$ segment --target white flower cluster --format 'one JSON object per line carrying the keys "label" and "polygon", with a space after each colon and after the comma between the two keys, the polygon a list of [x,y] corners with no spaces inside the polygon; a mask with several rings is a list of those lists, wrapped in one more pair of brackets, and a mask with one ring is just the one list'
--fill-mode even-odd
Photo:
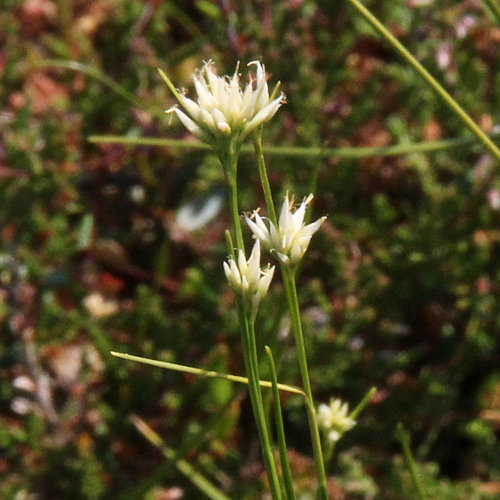
{"label": "white flower cluster", "polygon": [[[184,111],[175,106],[166,112],[175,112],[187,129],[202,141],[212,143],[222,136],[237,136],[241,142],[251,131],[272,118],[285,99],[282,93],[272,101],[269,93],[265,68],[259,61],[252,61],[248,66],[256,66],[256,77],[250,77],[243,91],[240,87],[239,62],[232,77],[225,76],[221,77],[216,74],[213,63],[210,61],[194,74],[194,84],[198,97],[197,102],[177,92],[176,96],[184,109]],[[167,77],[162,73],[167,82],[171,86]]]}
{"label": "white flower cluster", "polygon": [[332,398],[329,405],[323,403],[319,405],[317,413],[317,418],[319,426],[327,432],[328,439],[333,442],[338,441],[344,433],[351,429],[355,426],[356,421],[349,417],[349,412],[348,403],[344,403],[339,399]]}
{"label": "white flower cluster", "polygon": [[[254,211],[251,217],[246,216],[246,221],[253,233],[255,238],[260,241],[265,248],[275,254],[282,263],[288,266],[292,267],[300,261],[308,247],[312,236],[319,228],[326,219],[326,217],[322,217],[311,224],[305,225],[304,220],[306,208],[313,198],[312,194],[305,198],[296,210],[294,210],[293,198],[290,202],[287,194],[284,201],[279,218],[277,227],[269,220],[260,216],[258,211]],[[266,226],[265,219],[270,227]]]}
{"label": "white flower cluster", "polygon": [[261,299],[266,295],[274,274],[275,267],[268,264],[264,270],[260,266],[260,259],[261,255],[260,248],[260,242],[257,240],[254,245],[250,257],[247,262],[243,250],[238,250],[237,261],[232,258],[223,263],[224,272],[229,283],[234,292],[242,296],[244,306],[254,319],[258,309]]}

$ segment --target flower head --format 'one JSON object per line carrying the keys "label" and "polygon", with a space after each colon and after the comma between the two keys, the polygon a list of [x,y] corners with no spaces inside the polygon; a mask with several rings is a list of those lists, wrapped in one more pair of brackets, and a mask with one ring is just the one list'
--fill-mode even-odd
{"label": "flower head", "polygon": [[254,245],[250,257],[247,262],[243,250],[238,250],[237,261],[232,258],[223,263],[224,272],[229,283],[234,292],[242,296],[244,306],[254,319],[261,299],[266,295],[274,274],[275,267],[268,265],[265,269],[261,269],[260,264],[260,242],[257,240]]}
{"label": "flower head", "polygon": [[[254,234],[254,237],[261,241],[265,248],[276,254],[280,261],[286,265],[291,266],[295,265],[300,261],[308,247],[312,236],[319,228],[327,217],[322,217],[313,223],[306,225],[304,223],[304,217],[307,206],[313,198],[312,194],[305,198],[299,206],[294,210],[293,197],[290,202],[287,194],[284,200],[279,218],[277,227],[269,220],[260,216],[258,211],[254,211],[251,217],[246,216],[246,222]],[[264,222],[266,219],[268,226]]]}
{"label": "flower head", "polygon": [[241,141],[252,131],[265,122],[271,119],[284,101],[284,93],[274,99],[270,98],[266,77],[265,67],[258,61],[252,61],[247,65],[256,67],[256,75],[250,77],[244,88],[240,88],[239,63],[237,65],[233,76],[218,76],[215,70],[213,62],[209,61],[193,75],[195,89],[198,95],[197,102],[176,91],[169,79],[160,71],[165,80],[183,108],[174,107],[166,112],[175,112],[187,129],[202,141],[212,143],[222,136],[236,137]]}
{"label": "flower head", "polygon": [[320,427],[327,432],[328,439],[333,442],[337,441],[347,431],[354,427],[357,422],[348,416],[349,411],[348,403],[344,403],[339,399],[332,398],[329,405],[323,403],[319,405],[317,413],[317,419]]}

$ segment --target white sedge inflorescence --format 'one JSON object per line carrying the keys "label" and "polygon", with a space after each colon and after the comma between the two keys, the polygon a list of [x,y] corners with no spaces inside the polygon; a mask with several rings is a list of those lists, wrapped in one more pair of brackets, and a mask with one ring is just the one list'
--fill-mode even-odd
{"label": "white sedge inflorescence", "polygon": [[293,198],[290,202],[287,194],[284,200],[280,214],[277,228],[269,219],[260,216],[257,210],[253,212],[251,216],[245,216],[246,221],[256,239],[261,241],[262,245],[268,250],[275,254],[282,263],[288,266],[292,267],[298,263],[305,253],[308,247],[312,236],[320,227],[326,219],[325,215],[311,224],[306,225],[304,222],[305,213],[307,206],[313,199],[313,193],[304,199],[295,210]]}
{"label": "white sedge inflorescence", "polygon": [[243,250],[237,250],[236,260],[230,257],[227,262],[223,263],[224,271],[229,284],[235,293],[242,296],[244,306],[254,319],[261,300],[266,295],[274,274],[275,267],[268,264],[266,268],[262,269],[260,265],[261,252],[260,249],[260,242],[257,240],[254,245],[249,259],[247,261]]}
{"label": "white sedge inflorescence", "polygon": [[331,398],[329,405],[323,403],[319,405],[317,412],[318,425],[327,433],[328,440],[332,442],[338,441],[344,433],[351,429],[355,426],[356,422],[355,420],[349,417],[349,410],[348,403],[343,402],[339,399]]}
{"label": "white sedge inflorescence", "polygon": [[[286,101],[283,93],[273,99],[269,95],[265,67],[258,61],[252,61],[247,65],[256,67],[255,76],[249,74],[249,79],[243,90],[240,86],[239,62],[232,76],[218,76],[213,61],[208,61],[201,69],[196,71],[193,76],[195,89],[198,95],[197,102],[176,91],[174,92],[184,110],[175,106],[166,111],[175,113],[190,132],[204,142],[211,142],[222,136],[237,136],[240,141],[259,126],[273,117],[280,106]],[[170,88],[174,90],[168,78],[162,73]]]}

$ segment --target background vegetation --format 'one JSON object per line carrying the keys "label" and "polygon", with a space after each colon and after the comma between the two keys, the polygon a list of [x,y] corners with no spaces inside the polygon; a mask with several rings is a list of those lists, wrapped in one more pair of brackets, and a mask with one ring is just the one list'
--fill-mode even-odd
{"label": "background vegetation", "polygon": [[[231,224],[224,205],[223,174],[215,158],[203,150],[87,142],[91,134],[193,139],[162,112],[175,102],[155,69],[161,66],[179,86],[190,86],[192,70],[213,58],[224,72],[231,73],[237,61],[263,60],[274,81],[281,80],[288,102],[266,130],[266,145],[316,147],[383,146],[470,136],[461,123],[346,2],[302,0],[258,1],[2,0],[0,12],[0,440],[0,497],[7,499],[191,499],[204,497],[178,467],[182,458],[235,499],[260,498],[266,487],[246,388],[220,380],[205,380],[111,358],[110,349],[241,375],[243,367],[233,297],[223,278],[224,230]],[[356,426],[341,442],[329,470],[332,499],[412,499],[415,494],[395,431],[398,421],[409,430],[428,496],[437,499],[486,499],[500,496],[500,352],[499,348],[500,190],[498,167],[481,146],[468,146],[431,152],[349,158],[336,155],[268,156],[274,192],[293,191],[298,198],[315,191],[314,215],[329,215],[303,263],[300,285],[312,379],[318,402],[339,396],[354,405],[373,384],[380,389]],[[500,30],[478,1],[382,0],[365,3],[444,85],[486,132],[493,132],[500,106]],[[305,411],[298,397],[284,395],[283,406],[294,479],[306,500],[314,477]],[[298,383],[299,375],[283,301],[263,303],[258,332],[280,357],[280,382]],[[264,205],[251,155],[241,159],[243,209]],[[137,431],[135,414],[161,436],[171,451],[169,460]],[[90,67],[67,67],[55,61],[76,61]],[[112,90],[99,72],[122,85]]]}

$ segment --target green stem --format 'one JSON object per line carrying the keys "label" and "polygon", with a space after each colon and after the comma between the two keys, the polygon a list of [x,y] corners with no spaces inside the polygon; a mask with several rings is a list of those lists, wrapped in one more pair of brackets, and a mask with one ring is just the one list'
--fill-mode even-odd
{"label": "green stem", "polygon": [[294,273],[288,266],[281,265],[281,269],[283,277],[284,286],[291,316],[292,328],[294,334],[300,370],[305,393],[306,393],[308,416],[316,468],[318,477],[320,499],[328,499],[325,468],[320,436],[311,386],[309,377],[306,352],[302,327]]}
{"label": "green stem", "polygon": [[462,121],[465,125],[486,147],[496,159],[500,162],[500,151],[492,141],[471,118],[466,112],[428,71],[392,34],[359,0],[348,0],[379,34],[389,42],[392,46],[415,70],[424,80],[429,86]]}
{"label": "green stem", "polygon": [[259,382],[259,371],[255,338],[254,324],[249,322],[244,313],[242,306],[240,304],[239,308],[240,323],[244,331],[243,340],[244,356],[249,382],[249,389],[252,406],[262,448],[262,452],[273,500],[281,500],[281,491],[277,469],[274,457],[269,433],[267,425]]}
{"label": "green stem", "polygon": [[409,434],[403,427],[401,423],[399,423],[396,432],[396,436],[400,442],[410,471],[411,478],[418,496],[419,500],[426,500],[426,497],[424,491],[418,472],[417,468],[410,446],[410,438]]}
{"label": "green stem", "polygon": [[236,247],[244,252],[244,243],[242,231],[241,222],[239,214],[237,192],[237,186],[236,182],[228,183],[229,195],[230,210],[235,234]]}
{"label": "green stem", "polygon": [[[445,139],[436,141],[428,141],[420,143],[400,144],[378,147],[369,147],[365,146],[357,147],[325,148],[312,147],[274,146],[263,146],[262,150],[265,154],[289,157],[307,157],[353,159],[382,156],[392,156],[416,153],[425,153],[450,149],[460,148],[477,144],[477,136]],[[202,150],[212,150],[211,146],[195,140],[191,140],[145,137],[130,137],[106,135],[94,135],[87,138],[90,143],[112,143],[133,146],[140,145]],[[255,147],[244,144],[241,148],[241,153],[249,153],[255,151]],[[500,132],[489,134],[489,137],[495,139],[499,137]]]}
{"label": "green stem", "polygon": [[293,487],[293,482],[290,469],[283,423],[283,419],[278,388],[276,371],[272,352],[269,346],[265,346],[271,378],[273,394],[275,414],[275,418],[280,454],[283,477],[288,500],[295,500],[295,495]]}
{"label": "green stem", "polygon": [[239,213],[238,200],[237,173],[237,163],[238,153],[234,151],[230,145],[228,153],[220,154],[219,158],[223,166],[228,187],[230,211],[232,219],[235,236],[236,247],[241,251],[245,251],[241,222]]}
{"label": "green stem", "polygon": [[260,127],[252,136],[253,145],[257,158],[259,174],[269,216],[272,222],[276,224],[277,219],[274,205],[269,181],[267,174],[262,145],[262,133]]}
{"label": "green stem", "polygon": [[353,419],[355,419],[364,409],[373,397],[377,391],[377,387],[373,387],[368,390],[368,391],[354,410],[350,413],[349,417]]}
{"label": "green stem", "polygon": [[332,441],[328,439],[326,439],[324,454],[325,463],[329,463],[331,460],[333,456],[335,448],[335,442]]}

